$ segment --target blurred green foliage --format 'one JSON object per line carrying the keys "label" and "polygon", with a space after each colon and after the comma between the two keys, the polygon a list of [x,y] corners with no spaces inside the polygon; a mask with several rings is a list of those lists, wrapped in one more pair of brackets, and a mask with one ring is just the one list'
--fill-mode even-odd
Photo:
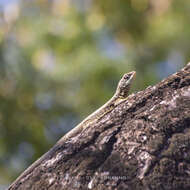
{"label": "blurred green foliage", "polygon": [[0,12],[0,184],[5,185],[10,183],[25,168],[51,147],[57,140],[89,114],[101,105],[113,95],[118,81],[123,73],[136,70],[137,76],[133,86],[132,91],[142,90],[146,87],[155,83],[182,67],[189,58],[190,45],[189,41],[190,31],[190,1],[164,0],[153,1],[149,0],[128,0],[124,1],[104,0],[76,0],[72,1],[66,0],[20,0],[3,3]]}

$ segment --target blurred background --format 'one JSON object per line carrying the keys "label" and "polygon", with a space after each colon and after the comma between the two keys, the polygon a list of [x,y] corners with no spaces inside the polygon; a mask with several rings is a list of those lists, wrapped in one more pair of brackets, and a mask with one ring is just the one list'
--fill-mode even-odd
{"label": "blurred background", "polygon": [[184,0],[116,0],[0,0],[0,189],[5,189],[23,170],[55,144],[57,140],[84,118],[103,104],[113,95],[117,84],[123,73],[136,70],[137,74],[131,92],[142,90],[148,86],[154,84],[183,67],[188,61],[190,57],[190,1]]}

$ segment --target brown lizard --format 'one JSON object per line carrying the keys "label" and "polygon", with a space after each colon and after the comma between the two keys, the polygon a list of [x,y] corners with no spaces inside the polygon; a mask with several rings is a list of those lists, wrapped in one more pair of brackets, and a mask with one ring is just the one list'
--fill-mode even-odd
{"label": "brown lizard", "polygon": [[128,95],[132,81],[136,73],[137,72],[133,71],[123,75],[123,76],[119,82],[115,93],[112,98],[108,101],[102,106],[94,112],[87,117],[79,124],[73,129],[61,138],[58,142],[59,143],[66,140],[70,139],[80,133],[91,124],[95,122],[99,119],[103,117],[104,115],[112,110],[120,103],[126,99]]}

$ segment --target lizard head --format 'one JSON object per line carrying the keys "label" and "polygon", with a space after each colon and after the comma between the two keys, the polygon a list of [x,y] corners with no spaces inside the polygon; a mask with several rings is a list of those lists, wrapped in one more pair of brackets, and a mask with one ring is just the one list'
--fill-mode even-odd
{"label": "lizard head", "polygon": [[119,81],[116,92],[116,95],[121,98],[126,98],[128,95],[129,89],[130,91],[130,86],[134,77],[136,73],[137,72],[134,71],[124,74],[120,81]]}

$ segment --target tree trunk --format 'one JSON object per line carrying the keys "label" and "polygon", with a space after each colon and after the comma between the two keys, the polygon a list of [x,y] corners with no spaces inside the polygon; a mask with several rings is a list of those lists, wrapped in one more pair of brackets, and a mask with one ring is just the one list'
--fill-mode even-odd
{"label": "tree trunk", "polygon": [[57,144],[23,173],[9,188],[9,190],[41,190],[45,189],[49,190],[74,189],[93,189],[102,190],[107,189],[142,190],[169,190],[190,189],[190,63],[180,71],[170,76],[156,85],[134,94],[130,95],[126,101],[120,104],[89,127],[85,129],[79,134],[67,141],[60,140]]}

